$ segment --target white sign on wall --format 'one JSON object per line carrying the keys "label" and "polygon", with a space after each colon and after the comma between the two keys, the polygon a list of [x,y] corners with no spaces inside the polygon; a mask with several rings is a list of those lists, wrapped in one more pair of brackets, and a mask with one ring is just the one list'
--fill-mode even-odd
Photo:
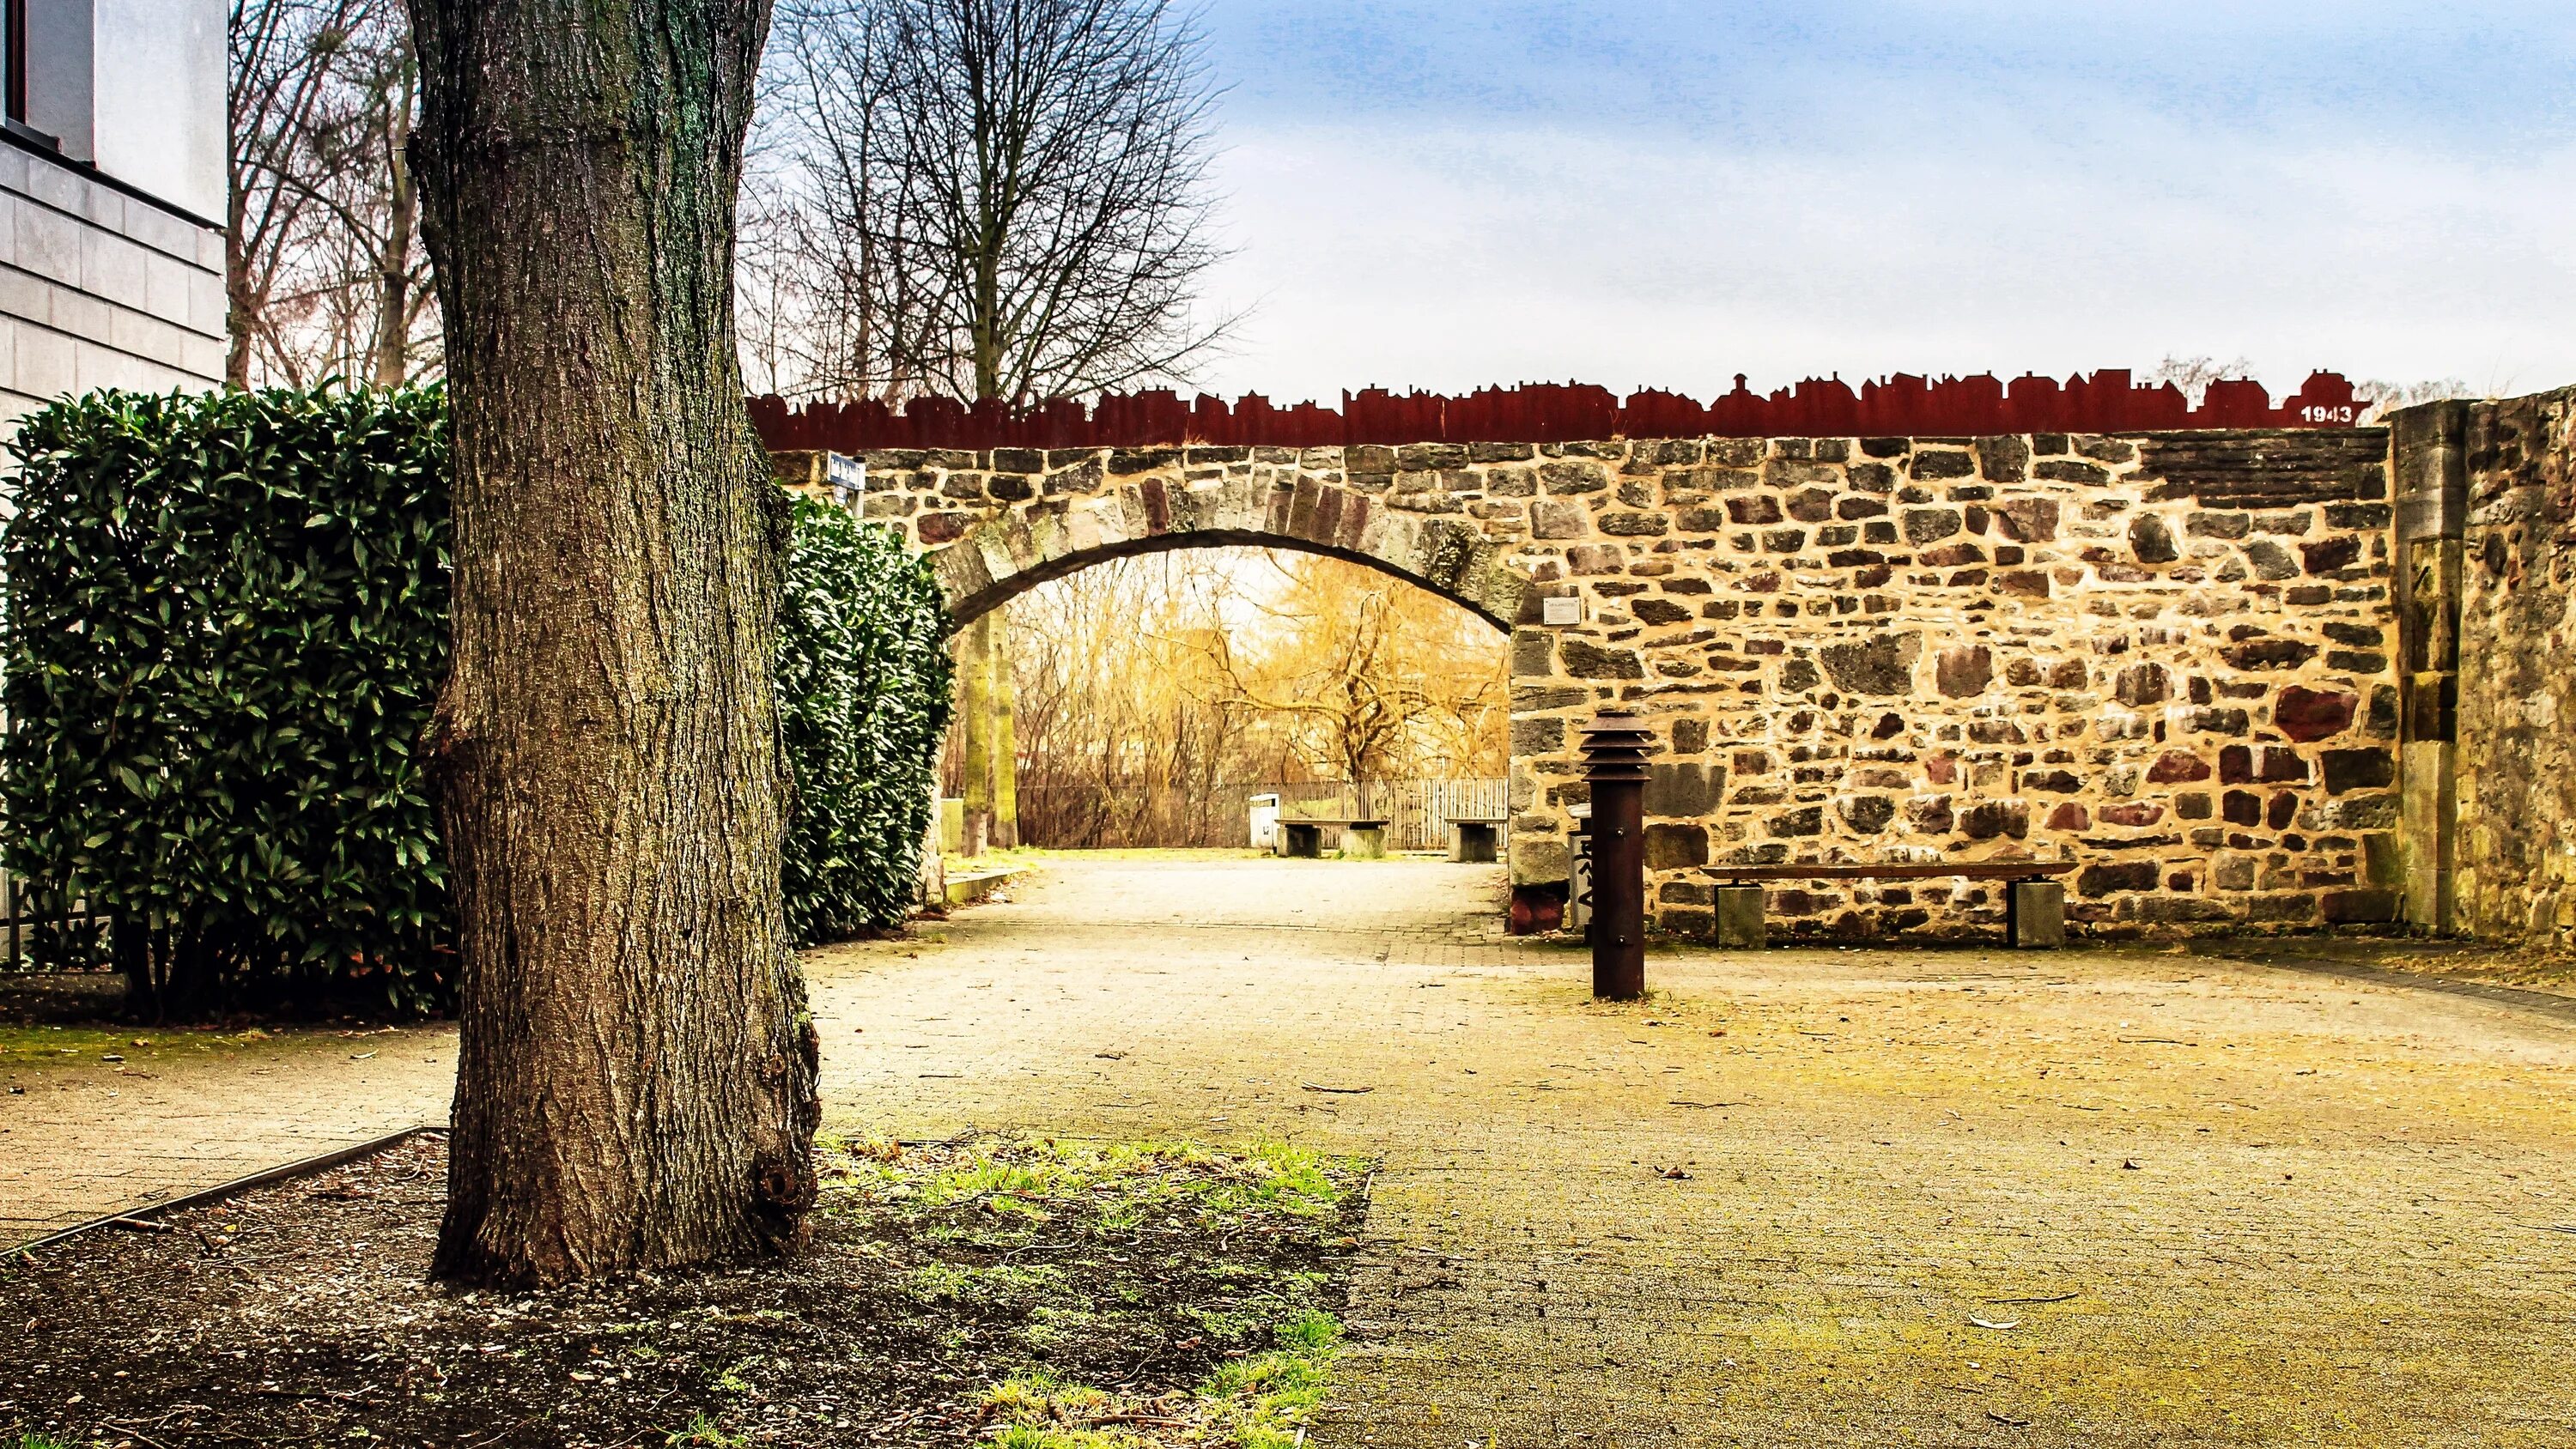
{"label": "white sign on wall", "polygon": [[1578,596],[1556,596],[1546,598],[1542,601],[1543,623],[1549,626],[1578,624],[1582,622],[1582,599]]}
{"label": "white sign on wall", "polygon": [[866,489],[866,466],[863,459],[834,452],[826,454],[826,481],[835,491],[844,505],[854,505],[864,496]]}

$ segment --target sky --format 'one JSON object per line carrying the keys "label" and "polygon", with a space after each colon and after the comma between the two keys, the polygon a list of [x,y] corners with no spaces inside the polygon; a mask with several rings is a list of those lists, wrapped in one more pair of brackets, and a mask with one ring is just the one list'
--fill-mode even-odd
{"label": "sky", "polygon": [[1490,383],[1569,379],[1714,396],[1743,372],[1758,391],[1808,376],[2151,369],[2165,356],[2244,358],[2279,394],[2319,367],[2402,384],[2453,377],[2480,394],[2538,391],[2576,378],[2576,2],[2308,0],[1714,0],[1210,0],[1201,14],[1219,100],[1215,180],[1232,254],[1210,279],[1210,314],[1241,313],[1230,348],[1197,378],[1209,390],[1293,400],[1374,385],[1458,391]]}

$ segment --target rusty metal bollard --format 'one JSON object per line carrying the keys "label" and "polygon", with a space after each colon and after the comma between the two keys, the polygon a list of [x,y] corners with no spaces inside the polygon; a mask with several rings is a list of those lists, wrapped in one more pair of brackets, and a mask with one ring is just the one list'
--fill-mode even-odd
{"label": "rusty metal bollard", "polygon": [[1590,792],[1591,879],[1592,911],[1588,931],[1592,954],[1594,995],[1606,999],[1633,1000],[1644,996],[1644,870],[1642,796],[1650,734],[1641,718],[1625,709],[1604,709],[1580,733]]}

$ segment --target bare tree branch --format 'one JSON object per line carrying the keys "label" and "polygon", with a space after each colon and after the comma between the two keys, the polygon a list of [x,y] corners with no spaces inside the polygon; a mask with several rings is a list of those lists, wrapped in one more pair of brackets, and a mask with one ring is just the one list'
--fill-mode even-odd
{"label": "bare tree branch", "polygon": [[789,0],[777,12],[764,133],[780,184],[777,215],[765,217],[765,248],[746,271],[747,312],[765,308],[758,357],[780,390],[816,396],[899,397],[921,392],[1023,407],[1145,381],[1179,381],[1221,341],[1232,319],[1201,320],[1193,307],[1206,271],[1224,255],[1210,227],[1211,88],[1196,23],[1165,0]]}

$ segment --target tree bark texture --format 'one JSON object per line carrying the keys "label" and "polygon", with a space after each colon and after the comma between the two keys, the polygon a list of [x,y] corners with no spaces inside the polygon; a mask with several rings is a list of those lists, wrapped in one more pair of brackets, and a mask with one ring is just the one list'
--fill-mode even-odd
{"label": "tree bark texture", "polygon": [[460,929],[462,1017],[448,1207],[434,1270],[448,1278],[515,1286],[760,1255],[792,1246],[812,1200],[817,1048],[778,895],[783,800],[772,672],[777,594],[789,514],[749,431],[735,355],[731,295],[736,183],[769,5],[755,0],[411,0],[424,95],[412,156],[441,301],[455,429],[453,662],[429,736]]}

